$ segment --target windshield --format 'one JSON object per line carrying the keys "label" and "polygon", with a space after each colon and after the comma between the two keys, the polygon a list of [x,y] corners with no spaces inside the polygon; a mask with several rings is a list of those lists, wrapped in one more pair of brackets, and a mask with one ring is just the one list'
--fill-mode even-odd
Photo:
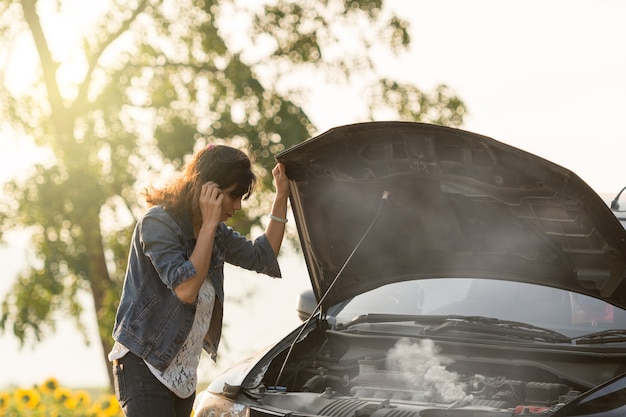
{"label": "windshield", "polygon": [[369,314],[414,315],[446,315],[479,316],[521,322],[553,330],[569,337],[576,337],[608,329],[626,329],[626,311],[594,298],[558,289],[523,283],[483,279],[465,279],[460,278],[407,281],[386,285],[355,297],[343,305],[335,315],[338,325],[346,324],[359,315]]}

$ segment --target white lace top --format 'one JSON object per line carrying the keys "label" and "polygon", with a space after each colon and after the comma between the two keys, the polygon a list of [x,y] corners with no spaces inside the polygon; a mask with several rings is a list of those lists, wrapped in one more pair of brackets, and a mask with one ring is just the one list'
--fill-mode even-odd
{"label": "white lace top", "polygon": [[[197,371],[203,347],[203,338],[207,334],[215,301],[215,290],[209,279],[205,280],[198,295],[198,303],[193,324],[189,335],[170,365],[162,372],[146,362],[148,367],[155,377],[180,398],[187,398],[195,392],[197,384]],[[118,359],[130,351],[116,340],[112,351],[108,354],[109,360]]]}

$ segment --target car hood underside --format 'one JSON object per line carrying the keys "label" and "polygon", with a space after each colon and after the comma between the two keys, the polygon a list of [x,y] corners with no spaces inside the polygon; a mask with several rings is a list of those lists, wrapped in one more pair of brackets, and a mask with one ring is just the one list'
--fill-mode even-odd
{"label": "car hood underside", "polygon": [[550,286],[590,295],[626,309],[626,232],[599,196],[574,173],[544,159],[484,136],[442,126],[405,122],[374,122],[337,127],[279,154],[277,160],[285,164],[290,181],[291,203],[316,297],[327,307],[368,290],[391,282],[417,278],[474,277],[510,280]]}

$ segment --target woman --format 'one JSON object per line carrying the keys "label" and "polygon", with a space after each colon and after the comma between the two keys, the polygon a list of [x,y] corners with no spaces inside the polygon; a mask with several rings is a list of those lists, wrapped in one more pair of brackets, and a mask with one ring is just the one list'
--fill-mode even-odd
{"label": "woman", "polygon": [[252,243],[223,223],[241,209],[241,202],[249,197],[256,183],[250,160],[242,151],[226,146],[210,145],[195,155],[179,177],[161,189],[151,189],[146,194],[150,208],[135,226],[124,284],[113,331],[114,346],[108,357],[112,361],[116,394],[126,416],[189,416],[195,396],[198,364],[203,347],[215,360],[220,337],[224,296],[223,285],[223,266],[226,262],[274,277],[281,277],[277,259],[285,229],[288,193],[288,182],[283,164],[279,164],[272,170],[276,192],[269,223],[264,233]]}

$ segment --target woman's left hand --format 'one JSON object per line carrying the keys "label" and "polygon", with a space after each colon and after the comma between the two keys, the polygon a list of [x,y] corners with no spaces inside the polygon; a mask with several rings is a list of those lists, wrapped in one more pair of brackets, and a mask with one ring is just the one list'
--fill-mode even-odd
{"label": "woman's left hand", "polygon": [[[276,192],[272,208],[271,215],[281,219],[286,219],[287,213],[287,207],[289,191],[289,184],[285,166],[281,163],[277,163],[272,172]],[[278,255],[283,238],[285,227],[285,221],[270,221],[266,227],[265,234],[270,244],[275,255]]]}
{"label": "woman's left hand", "polygon": [[272,174],[274,178],[274,182],[276,190],[277,195],[287,195],[289,191],[289,187],[288,178],[286,174],[286,170],[285,166],[281,163],[277,163],[277,164],[272,171]]}

